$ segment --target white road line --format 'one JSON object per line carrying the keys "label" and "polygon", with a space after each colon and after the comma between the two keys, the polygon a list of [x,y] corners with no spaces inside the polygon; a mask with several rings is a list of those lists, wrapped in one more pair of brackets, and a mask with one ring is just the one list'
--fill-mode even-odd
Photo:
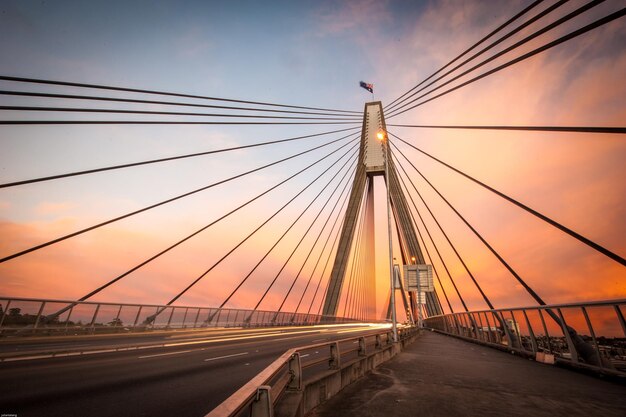
{"label": "white road line", "polygon": [[69,353],[64,353],[56,354],[53,356],[58,357],[76,356],[83,354],[80,352],[67,352]]}
{"label": "white road line", "polygon": [[52,358],[53,356],[49,354],[47,355],[37,355],[21,357],[4,358],[2,361],[5,362],[28,360],[37,359]]}
{"label": "white road line", "polygon": [[239,353],[235,354],[222,356],[218,357],[205,359],[204,361],[212,361],[222,359],[239,356],[246,355],[249,353],[247,352],[242,352],[244,353]]}
{"label": "white road line", "polygon": [[192,350],[187,350],[183,351],[171,352],[166,353],[149,355],[141,356],[138,358],[140,359],[156,357],[171,355],[186,353],[192,352]]}
{"label": "white road line", "polygon": [[307,357],[311,355],[309,354],[303,354],[305,355],[300,355],[301,358]]}
{"label": "white road line", "polygon": [[103,350],[85,351],[82,353],[85,355],[92,354],[107,353],[116,352],[116,349],[101,349]]}

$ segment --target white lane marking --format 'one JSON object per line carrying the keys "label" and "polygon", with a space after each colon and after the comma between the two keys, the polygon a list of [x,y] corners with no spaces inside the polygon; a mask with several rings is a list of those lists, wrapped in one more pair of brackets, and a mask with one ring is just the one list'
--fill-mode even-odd
{"label": "white lane marking", "polygon": [[86,355],[90,354],[109,353],[117,351],[114,349],[102,349],[100,350],[88,351],[84,351],[83,354]]}
{"label": "white lane marking", "polygon": [[235,354],[222,356],[218,357],[210,358],[204,360],[205,362],[208,361],[212,361],[222,359],[239,356],[246,355],[249,353],[247,352],[242,352],[244,353],[239,353]]}
{"label": "white lane marking", "polygon": [[308,354],[303,354],[305,355],[300,355],[301,358],[307,357],[311,355]]}
{"label": "white lane marking", "polygon": [[138,358],[140,359],[156,357],[172,355],[186,353],[192,352],[192,350],[187,350],[183,351],[171,352],[166,353],[149,355],[141,356]]}
{"label": "white lane marking", "polygon": [[56,354],[55,357],[61,357],[72,356],[76,356],[81,355],[81,352],[70,352],[66,353]]}
{"label": "white lane marking", "polygon": [[8,362],[26,360],[37,359],[52,358],[53,356],[54,355],[37,355],[22,357],[5,358],[1,361],[5,362]]}

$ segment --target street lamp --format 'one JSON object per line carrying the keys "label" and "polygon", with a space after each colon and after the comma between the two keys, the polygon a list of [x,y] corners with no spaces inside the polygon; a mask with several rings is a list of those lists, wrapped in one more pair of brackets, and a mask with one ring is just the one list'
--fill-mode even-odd
{"label": "street lamp", "polygon": [[395,281],[393,263],[392,231],[391,222],[390,186],[389,169],[389,156],[388,137],[384,129],[377,132],[376,137],[380,140],[384,150],[385,166],[385,173],[387,193],[388,240],[389,242],[389,263],[390,279],[391,295],[390,299],[392,319],[392,327],[393,341],[398,342],[397,323],[395,300]]}

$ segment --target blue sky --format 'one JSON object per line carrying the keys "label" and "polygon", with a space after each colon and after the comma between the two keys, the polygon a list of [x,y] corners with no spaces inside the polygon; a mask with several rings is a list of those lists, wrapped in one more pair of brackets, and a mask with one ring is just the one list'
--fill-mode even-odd
{"label": "blue sky", "polygon": [[[250,1],[130,2],[116,1],[98,2],[64,1],[58,2],[3,2],[2,53],[16,58],[3,63],[4,71],[38,75],[42,73],[49,77],[71,74],[78,80],[98,80],[127,85],[161,86],[176,91],[206,91],[219,96],[232,97],[261,97],[265,100],[296,103],[342,103],[351,108],[359,107],[364,97],[356,87],[358,80],[372,78],[374,71],[371,55],[363,45],[354,42],[353,34],[364,29],[361,25],[372,25],[371,29],[378,29],[383,23],[379,16],[367,16],[360,22],[336,22],[343,5],[332,2],[275,2],[263,3]],[[386,36],[402,37],[402,25],[394,24],[384,28]],[[419,7],[400,7],[398,11],[408,22],[418,11]]]}

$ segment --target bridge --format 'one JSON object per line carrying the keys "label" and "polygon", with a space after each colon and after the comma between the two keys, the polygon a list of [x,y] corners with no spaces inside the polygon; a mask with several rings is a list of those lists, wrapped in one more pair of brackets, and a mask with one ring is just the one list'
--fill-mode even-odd
{"label": "bridge", "polygon": [[[480,113],[481,109],[457,109],[452,97],[563,48],[588,52],[589,40],[609,43],[623,41],[625,8],[595,0],[581,5],[537,0],[490,28],[489,32],[407,90],[389,100],[375,99],[371,84],[362,83],[373,96],[358,107],[289,104],[58,78],[41,78],[6,73],[0,76],[0,130],[2,137],[0,192],[3,237],[0,255],[0,367],[3,377],[0,413],[19,416],[118,415],[296,416],[405,415],[625,415],[626,316],[623,202],[624,97],[615,98],[619,123],[478,124],[429,122],[419,111],[434,104],[453,121],[453,112]],[[551,158],[559,162],[542,169],[536,161]],[[462,142],[469,133],[479,141]]]}

